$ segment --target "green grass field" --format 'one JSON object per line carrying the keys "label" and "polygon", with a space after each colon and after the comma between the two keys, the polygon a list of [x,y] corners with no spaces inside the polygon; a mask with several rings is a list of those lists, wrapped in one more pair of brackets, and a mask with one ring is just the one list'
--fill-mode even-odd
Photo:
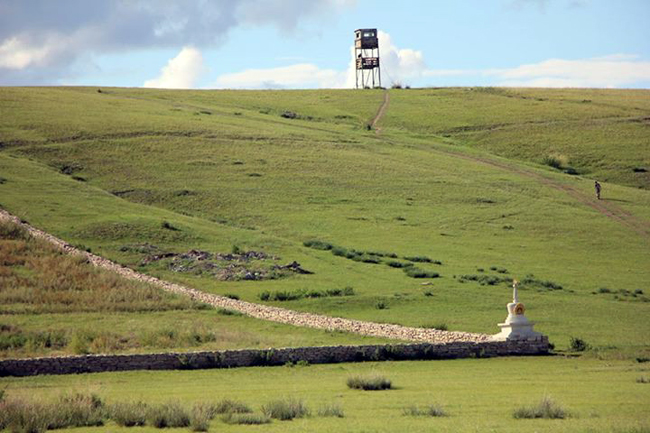
{"label": "green grass field", "polygon": [[[650,92],[642,90],[569,90],[462,88],[391,90],[389,106],[376,131],[366,129],[384,99],[382,91],[180,91],[79,88],[1,88],[0,93],[0,207],[61,238],[146,273],[217,294],[235,294],[242,299],[330,315],[416,326],[446,325],[450,330],[496,333],[510,295],[509,278],[524,280],[520,293],[529,317],[559,350],[567,350],[571,336],[583,338],[593,348],[580,359],[569,360],[576,382],[588,381],[593,367],[616,384],[617,369],[635,368],[634,359],[649,357],[650,269],[650,177]],[[552,394],[566,405],[586,408],[579,418],[560,421],[513,421],[504,411],[493,424],[487,402],[470,404],[472,416],[440,420],[449,431],[521,428],[611,430],[618,419],[625,419],[621,432],[648,421],[638,411],[615,411],[621,400],[601,385],[588,392],[590,400],[608,402],[599,420],[587,414],[586,396]],[[260,262],[260,267],[297,262],[312,275],[288,275],[256,281],[221,277],[190,265],[180,272],[174,258],[147,262],[146,244],[164,252],[181,254],[193,249],[225,254],[235,251],[261,251],[275,258]],[[260,301],[261,293],[337,290],[352,286],[354,296],[310,298],[287,301]],[[432,371],[460,365],[494,366],[495,383],[508,381],[508,360],[419,363]],[[439,273],[440,278],[413,278],[387,263],[424,255],[437,263],[415,263],[422,271]],[[340,251],[364,251],[358,261],[303,245],[308,240],[328,242]],[[0,317],[3,322],[20,320],[37,328],[53,326],[58,317],[49,315]],[[153,330],[174,324],[174,312],[142,316],[142,327]],[[552,381],[557,359],[515,360],[545,371],[539,382]],[[220,315],[219,320],[238,320],[244,332],[265,333],[276,326]],[[98,323],[128,332],[129,323],[116,316]],[[77,313],[65,319],[71,328],[95,313]],[[597,202],[593,193],[593,179],[603,183],[603,200]],[[492,393],[506,401],[512,386],[494,387]],[[413,382],[419,374],[397,364],[390,364]],[[307,344],[331,337],[324,334],[293,339]],[[55,389],[69,388],[75,378],[57,378]],[[458,392],[480,385],[476,373]],[[183,312],[187,320],[216,312]],[[358,337],[337,335],[337,342],[358,342]],[[646,392],[635,401],[644,408],[650,404]],[[317,382],[304,380],[311,393],[319,393]],[[269,333],[262,341],[286,345]],[[178,373],[178,384],[198,373]],[[392,410],[401,404],[388,393]],[[281,117],[284,112],[296,113],[296,119]],[[279,380],[269,386],[283,388]],[[221,372],[213,374],[258,374]]]}
{"label": "green grass field", "polygon": [[[259,414],[261,406],[272,400],[289,396],[303,400],[312,412],[312,416],[291,421],[277,421],[261,426],[229,426],[217,419],[212,422],[210,431],[247,431],[296,432],[310,431],[381,432],[407,431],[420,432],[438,431],[449,432],[491,431],[498,432],[536,431],[573,432],[603,431],[612,432],[646,432],[650,426],[650,384],[637,383],[637,378],[650,375],[649,365],[625,361],[608,361],[555,357],[551,358],[517,358],[420,362],[414,361],[291,367],[257,367],[227,370],[111,373],[67,376],[48,376],[19,379],[1,379],[8,397],[36,398],[48,401],[65,392],[79,391],[95,393],[109,403],[132,401],[160,403],[170,400],[182,401],[188,406],[196,402],[215,402],[225,398],[241,400]],[[545,395],[549,395],[569,413],[567,419],[513,419],[513,410],[536,403]],[[391,380],[394,389],[379,391],[351,390],[345,384],[349,376],[375,371]],[[428,404],[440,404],[449,416],[439,418],[403,416],[402,409],[412,405],[424,406]],[[316,415],[318,407],[335,403],[343,409],[344,418],[324,418]],[[105,427],[74,429],[80,432],[111,431],[158,432],[150,427],[130,429],[109,424]],[[186,428],[172,431],[190,431]]]}

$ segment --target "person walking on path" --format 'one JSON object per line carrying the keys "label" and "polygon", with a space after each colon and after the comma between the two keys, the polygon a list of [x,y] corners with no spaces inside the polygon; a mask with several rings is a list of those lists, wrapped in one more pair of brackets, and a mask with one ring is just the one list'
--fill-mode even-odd
{"label": "person walking on path", "polygon": [[596,193],[597,199],[600,200],[601,198],[601,187],[600,183],[596,180],[594,185]]}

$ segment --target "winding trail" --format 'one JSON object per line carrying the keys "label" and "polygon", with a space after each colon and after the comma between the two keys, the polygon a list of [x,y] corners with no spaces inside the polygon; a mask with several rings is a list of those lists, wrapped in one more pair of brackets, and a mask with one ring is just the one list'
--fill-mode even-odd
{"label": "winding trail", "polygon": [[35,238],[45,240],[66,253],[82,256],[90,263],[95,266],[118,274],[125,278],[148,283],[169,292],[183,295],[218,308],[223,308],[237,311],[254,318],[304,327],[350,332],[363,335],[408,341],[435,343],[466,342],[483,342],[491,340],[489,335],[407,327],[398,325],[369,322],[307,313],[232,299],[225,297],[207,293],[188,287],[158,279],[154,277],[139,273],[131,269],[94,254],[77,249],[63,240],[23,222],[17,217],[4,210],[0,209],[0,220],[10,221],[23,227]]}
{"label": "winding trail", "polygon": [[[513,173],[532,178],[545,185],[563,192],[569,195],[578,202],[583,205],[590,207],[602,215],[617,222],[641,236],[650,239],[650,222],[634,215],[611,202],[606,199],[598,200],[568,184],[551,179],[533,170],[485,157],[480,157],[432,147],[432,151],[498,168]],[[385,89],[384,100],[371,124],[373,128],[385,114],[389,104],[389,92]],[[394,144],[398,143],[386,137],[381,135],[381,128],[375,128],[379,139]]]}

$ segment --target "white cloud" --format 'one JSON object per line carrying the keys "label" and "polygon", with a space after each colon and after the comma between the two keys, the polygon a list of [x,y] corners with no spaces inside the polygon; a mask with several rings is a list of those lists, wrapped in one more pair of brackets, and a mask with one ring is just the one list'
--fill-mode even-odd
{"label": "white cloud", "polygon": [[577,60],[550,59],[538,63],[523,65],[514,68],[486,70],[482,73],[488,76],[492,76],[498,79],[496,85],[524,87],[591,87],[608,88],[629,86],[639,82],[650,82],[650,62],[637,60],[635,56],[617,54],[610,56]]}
{"label": "white cloud", "polygon": [[479,71],[472,70],[452,69],[434,69],[430,70],[425,70],[422,74],[423,77],[453,77],[475,75],[481,72]]}
{"label": "white cloud", "polygon": [[422,51],[407,48],[401,49],[395,46],[390,35],[382,31],[378,31],[380,59],[380,65],[382,70],[383,76],[389,79],[382,82],[383,86],[389,86],[394,83],[407,84],[408,79],[416,79],[421,77],[427,69]]}
{"label": "white cloud", "polygon": [[14,37],[4,41],[0,47],[0,68],[15,69],[21,69],[38,62],[42,62],[47,55],[48,50],[44,47],[30,47],[22,41],[16,37]]}
{"label": "white cloud", "polygon": [[[638,56],[627,54],[616,54],[579,60],[551,59],[532,64],[527,64],[511,68],[476,70],[450,69],[428,69],[422,51],[395,46],[389,33],[378,31],[383,84],[387,88],[395,83],[406,84],[445,85],[450,81],[457,85],[475,85],[479,82],[489,85],[517,87],[584,87],[609,88],[637,86],[641,84],[647,86],[650,81],[650,62],[641,60]],[[251,69],[219,76],[212,86],[220,88],[352,88],[355,84],[355,62],[354,47],[349,47],[350,61],[346,70],[339,70],[320,68],[314,64],[305,62],[282,67],[263,69]],[[428,78],[435,82],[422,83]]]}
{"label": "white cloud", "polygon": [[476,70],[436,69],[423,71],[422,77],[433,77],[437,81],[436,85],[447,85],[441,79],[450,80],[456,85],[475,85],[479,82],[489,85],[513,87],[572,87],[611,88],[648,86],[650,82],[650,62],[641,60],[638,55],[622,54],[615,54],[606,56],[575,60],[557,59],[550,59],[532,64],[526,64],[511,68]]}
{"label": "white cloud", "polygon": [[342,87],[342,83],[344,78],[344,73],[330,69],[320,69],[316,65],[305,63],[283,67],[264,69],[250,69],[236,73],[226,74],[219,76],[215,84],[216,87],[227,88],[303,88],[308,87],[331,88]]}
{"label": "white cloud", "polygon": [[37,45],[33,44],[21,37],[11,37],[0,43],[0,68],[15,70],[20,70],[29,67],[39,67],[46,66],[53,58],[63,54],[62,46],[67,42],[65,39],[56,35],[51,35]]}
{"label": "white cloud", "polygon": [[[350,58],[347,70],[341,71],[330,69],[323,69],[311,63],[301,63],[283,67],[264,69],[251,69],[240,72],[221,75],[215,82],[215,87],[230,88],[350,88],[355,86],[355,57],[354,46],[349,48]],[[398,82],[404,84],[410,79],[416,79],[424,76],[427,70],[422,52],[411,49],[400,49],[394,45],[389,34],[378,30],[380,53],[380,63],[382,71],[382,85],[387,86]]]}
{"label": "white cloud", "polygon": [[184,46],[193,46],[202,48],[217,47],[225,41],[232,30],[240,26],[272,25],[286,34],[300,31],[308,22],[310,34],[323,27],[328,18],[336,17],[339,12],[354,5],[355,0],[188,0],[182,2],[171,0],[107,0],[99,1],[77,0],[54,1],[48,0],[26,0],[14,1],[0,0],[0,84],[34,84],[53,83],[72,75],[78,62],[86,64],[96,54],[111,54],[151,48],[176,48]]}
{"label": "white cloud", "polygon": [[195,87],[198,81],[207,70],[204,64],[203,56],[198,49],[191,47],[184,47],[177,56],[173,58],[162,68],[159,77],[144,82],[144,87],[155,88],[169,88],[186,89]]}

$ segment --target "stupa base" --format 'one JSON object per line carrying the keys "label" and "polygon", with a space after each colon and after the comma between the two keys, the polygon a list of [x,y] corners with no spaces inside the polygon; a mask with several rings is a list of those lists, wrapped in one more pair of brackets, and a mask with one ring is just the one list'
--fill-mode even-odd
{"label": "stupa base", "polygon": [[526,321],[526,323],[501,323],[497,325],[501,328],[501,333],[493,335],[492,339],[496,341],[517,340],[523,340],[536,339],[542,337],[544,335],[533,330],[534,323]]}

